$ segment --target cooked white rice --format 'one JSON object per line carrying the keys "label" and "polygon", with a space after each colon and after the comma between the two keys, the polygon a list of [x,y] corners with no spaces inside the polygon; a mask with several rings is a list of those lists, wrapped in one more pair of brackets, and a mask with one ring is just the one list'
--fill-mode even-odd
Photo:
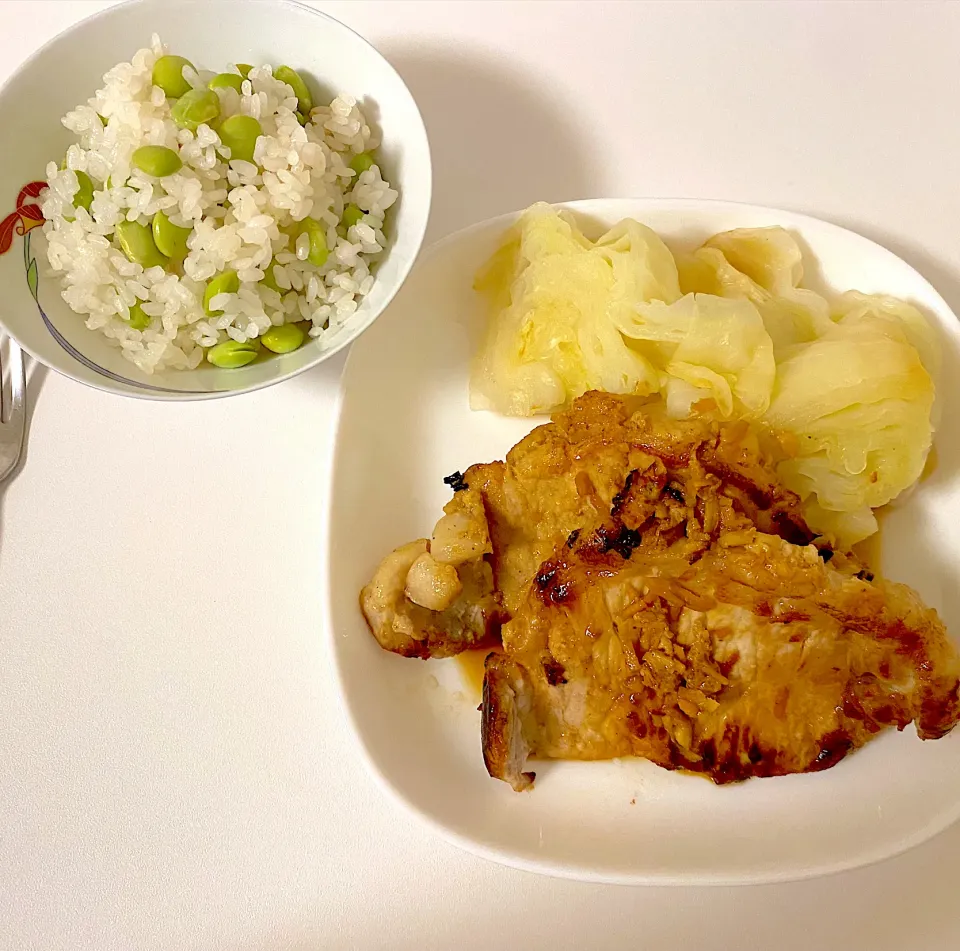
{"label": "cooked white rice", "polygon": [[[81,140],[68,148],[65,170],[50,161],[42,200],[49,265],[63,283],[62,297],[91,330],[101,332],[145,373],[166,368],[197,368],[205,349],[229,338],[243,343],[284,322],[310,321],[309,334],[323,342],[349,320],[374,283],[370,266],[385,246],[384,214],[398,197],[376,165],[358,175],[347,165],[355,154],[375,149],[379,143],[353,98],[343,95],[313,110],[304,128],[296,118],[297,100],[290,86],[275,79],[269,64],[251,69],[240,93],[231,88],[218,89],[222,118],[239,113],[257,117],[263,129],[254,151],[255,164],[230,158],[213,128],[201,124],[195,134],[176,127],[164,92],[151,84],[153,62],[167,51],[155,34],[150,47],[105,73],[103,89],[63,118],[63,124]],[[148,224],[161,209],[175,225],[193,228],[181,273],[128,261],[113,239],[115,225],[124,219]],[[308,263],[305,251],[279,229],[310,216],[325,224],[329,257],[321,268]],[[177,173],[159,180],[131,167],[131,154],[142,145],[162,145],[178,150],[184,167]],[[224,312],[207,317],[202,304],[206,281],[229,267],[240,279],[239,291],[217,297],[210,304]],[[96,190],[89,212],[71,204],[78,189],[77,169],[88,173]],[[142,332],[129,327],[130,307],[139,301],[152,324]],[[340,217],[351,202],[365,214],[343,234]],[[205,86],[214,72],[184,70],[193,86]],[[272,259],[279,293],[260,283]]]}

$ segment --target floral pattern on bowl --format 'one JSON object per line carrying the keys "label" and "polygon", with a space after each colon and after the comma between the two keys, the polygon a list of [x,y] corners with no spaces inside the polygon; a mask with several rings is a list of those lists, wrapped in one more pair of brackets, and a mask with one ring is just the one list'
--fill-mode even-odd
{"label": "floral pattern on bowl", "polygon": [[61,347],[77,361],[106,378],[148,391],[174,393],[183,391],[153,385],[130,379],[98,365],[83,354],[67,341],[50,320],[39,301],[39,271],[37,262],[31,251],[31,230],[43,224],[44,219],[40,207],[29,200],[38,197],[47,186],[45,181],[32,181],[20,189],[17,197],[15,210],[0,221],[0,256],[12,248],[15,235],[23,237],[23,255],[27,285],[46,328]]}

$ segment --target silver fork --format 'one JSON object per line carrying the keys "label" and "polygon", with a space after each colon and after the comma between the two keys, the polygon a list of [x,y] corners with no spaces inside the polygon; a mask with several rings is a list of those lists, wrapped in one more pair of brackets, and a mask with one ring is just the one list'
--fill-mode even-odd
{"label": "silver fork", "polygon": [[[24,438],[25,420],[25,384],[24,363],[21,349],[16,342],[8,338],[7,343],[8,350],[9,400],[5,394],[5,389],[2,385],[4,367],[3,362],[2,348],[0,348],[0,482],[7,478],[16,466],[21,455]],[[0,345],[4,338],[0,335]]]}

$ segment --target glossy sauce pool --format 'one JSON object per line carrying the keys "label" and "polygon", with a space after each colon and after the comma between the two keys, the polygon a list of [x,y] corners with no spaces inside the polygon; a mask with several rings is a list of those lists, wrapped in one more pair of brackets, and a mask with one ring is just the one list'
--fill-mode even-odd
{"label": "glossy sauce pool", "polygon": [[454,659],[459,668],[469,698],[480,702],[484,675],[484,666],[486,657],[492,652],[489,648],[470,650],[457,655]]}

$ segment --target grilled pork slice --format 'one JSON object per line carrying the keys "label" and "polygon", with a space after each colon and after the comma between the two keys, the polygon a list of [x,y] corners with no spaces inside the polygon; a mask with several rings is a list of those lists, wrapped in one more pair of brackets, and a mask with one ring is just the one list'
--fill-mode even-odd
{"label": "grilled pork slice", "polygon": [[594,759],[637,754],[666,767],[702,772],[718,782],[827,768],[889,725],[902,729],[912,721],[922,739],[943,736],[960,718],[958,655],[938,618],[909,588],[874,579],[851,555],[818,548],[801,515],[800,502],[776,477],[777,442],[744,423],[667,419],[658,403],[591,392],[517,443],[504,462],[477,465],[448,479],[455,491],[431,537],[403,546],[386,558],[361,594],[361,609],[381,646],[407,656],[436,657],[502,642],[503,650],[487,658],[482,711],[482,749],[489,772],[520,790],[533,784],[528,757]]}
{"label": "grilled pork slice", "polygon": [[523,667],[501,652],[492,652],[486,657],[483,687],[481,741],[486,768],[491,776],[508,781],[517,792],[530,787],[535,777],[534,772],[524,772],[523,768],[532,749],[526,737],[536,735],[536,724],[532,710],[533,694],[529,679]]}
{"label": "grilled pork slice", "polygon": [[361,594],[361,608],[375,637],[384,648],[415,657],[445,656],[498,641],[499,626],[518,608],[533,577],[558,546],[618,508],[624,525],[633,529],[669,502],[671,523],[659,526],[667,540],[696,523],[702,549],[732,512],[745,515],[762,529],[801,544],[813,538],[802,519],[799,499],[783,488],[771,474],[770,461],[757,434],[745,424],[700,419],[680,422],[664,417],[657,404],[594,392],[581,397],[549,424],[537,428],[510,450],[505,463],[478,464],[445,479],[455,491],[430,539],[411,543],[388,555]]}
{"label": "grilled pork slice", "polygon": [[487,659],[483,708],[484,757],[491,774],[520,790],[530,787],[533,775],[523,771],[527,757],[587,759],[640,755],[662,766],[704,773],[718,783],[829,768],[889,725],[902,729],[912,721],[921,739],[939,738],[960,719],[960,660],[937,616],[906,586],[854,575],[857,565],[839,555],[826,565],[813,546],[800,547],[745,526],[722,534],[693,562],[682,544],[650,556],[640,543],[629,555],[605,547],[614,527],[603,526],[545,564],[530,587],[526,600],[503,631],[504,651]]}

